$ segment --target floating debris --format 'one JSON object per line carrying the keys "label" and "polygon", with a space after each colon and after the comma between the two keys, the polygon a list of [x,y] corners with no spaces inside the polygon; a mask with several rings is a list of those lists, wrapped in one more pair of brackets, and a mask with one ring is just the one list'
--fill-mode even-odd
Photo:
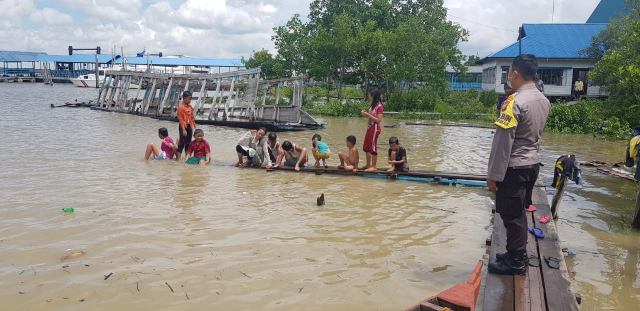
{"label": "floating debris", "polygon": [[85,252],[81,251],[79,252],[75,252],[66,256],[63,257],[59,260],[64,261],[69,260],[85,255]]}
{"label": "floating debris", "polygon": [[183,264],[188,265],[189,265],[199,262],[203,260],[202,258],[196,258],[196,259],[189,261]]}
{"label": "floating debris", "polygon": [[241,271],[238,272],[251,279],[253,279],[245,273]]}
{"label": "floating debris", "polygon": [[106,280],[114,274],[112,273],[109,274],[104,276],[104,280]]}
{"label": "floating debris", "polygon": [[165,284],[169,287],[172,293],[174,293],[174,291],[172,287],[166,282]]}

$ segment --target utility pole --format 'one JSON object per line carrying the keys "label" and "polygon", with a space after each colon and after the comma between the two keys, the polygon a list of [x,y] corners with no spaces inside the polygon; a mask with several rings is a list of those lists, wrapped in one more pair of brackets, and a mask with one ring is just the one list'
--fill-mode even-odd
{"label": "utility pole", "polygon": [[519,27],[519,34],[518,38],[519,46],[519,55],[523,54],[522,53],[522,42],[521,44],[523,29],[522,27]]}

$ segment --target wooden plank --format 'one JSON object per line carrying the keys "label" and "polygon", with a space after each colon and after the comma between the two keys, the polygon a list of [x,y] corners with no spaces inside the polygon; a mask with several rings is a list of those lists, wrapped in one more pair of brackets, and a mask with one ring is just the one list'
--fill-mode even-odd
{"label": "wooden plank", "polygon": [[174,77],[169,80],[169,84],[163,97],[160,103],[156,114],[157,116],[161,116],[163,114],[164,110],[165,103],[167,102],[168,98],[171,94],[171,87],[174,81]]}
{"label": "wooden plank", "polygon": [[227,120],[229,116],[229,113],[228,108],[233,95],[235,79],[235,77],[233,77],[229,92],[227,97],[227,101],[224,103],[223,120]]}
{"label": "wooden plank", "polygon": [[[139,72],[112,70],[106,72],[107,75],[129,76],[151,78],[161,77],[166,78],[179,78],[184,79],[188,78],[193,79],[210,79],[225,78],[256,73],[260,73],[262,71],[258,68],[249,69],[213,74],[162,74]],[[285,78],[288,79],[294,79],[292,78]]]}
{"label": "wooden plank", "polygon": [[[221,86],[220,80],[219,79],[216,83],[216,88],[214,96],[212,101],[211,108],[211,109],[208,116],[208,120],[213,120],[211,119],[215,117],[217,120],[217,101],[219,94]],[[214,113],[216,114],[214,117]]]}
{"label": "wooden plank", "polygon": [[[515,310],[536,311],[542,311],[546,310],[546,304],[544,298],[544,288],[541,276],[541,267],[528,266],[526,276],[515,276],[516,290],[516,298],[517,296],[518,288],[520,285],[523,289],[522,299],[516,299],[516,303]],[[528,235],[527,253],[536,256],[540,259],[537,247],[537,241],[532,235]],[[528,227],[533,227],[534,225],[532,213],[527,213],[527,221]]]}
{"label": "wooden plank", "polygon": [[[538,248],[541,261],[542,278],[544,283],[545,294],[548,310],[579,310],[574,294],[571,292],[569,278],[558,235],[554,220],[542,225],[539,221],[540,216],[545,215],[551,218],[552,214],[546,196],[546,188],[542,187],[535,187],[533,190],[533,202],[537,209],[533,214],[534,218],[534,225],[542,231],[544,235],[544,239],[537,239]],[[560,260],[560,269],[556,269],[550,268],[543,257],[554,257]]]}
{"label": "wooden plank", "polygon": [[198,102],[197,100],[196,106],[194,110],[194,115],[199,115],[200,111],[204,112],[203,105],[204,107],[204,102],[206,101],[207,91],[206,87],[207,81],[208,80],[202,80],[202,85],[199,93]]}
{"label": "wooden plank", "polygon": [[154,96],[155,98],[156,88],[157,78],[154,78],[153,81],[151,88],[146,97],[146,102],[144,105],[144,107],[143,114],[147,114],[150,104],[153,100]]}
{"label": "wooden plank", "polygon": [[[514,296],[514,277],[487,273],[485,280],[485,290],[483,306],[483,311],[509,311],[514,310],[515,299]],[[490,258],[490,262],[496,262],[496,253],[506,252],[506,229],[500,215],[496,213],[494,216]]]}
{"label": "wooden plank", "polygon": [[138,100],[143,81],[143,77],[139,77],[138,82],[138,88],[133,102],[130,107],[130,112],[134,112],[134,113],[139,109]]}
{"label": "wooden plank", "polygon": [[558,216],[560,204],[563,194],[566,188],[568,181],[568,177],[567,179],[566,175],[562,174],[559,181],[559,185],[552,199],[551,210],[554,219],[558,219]]}

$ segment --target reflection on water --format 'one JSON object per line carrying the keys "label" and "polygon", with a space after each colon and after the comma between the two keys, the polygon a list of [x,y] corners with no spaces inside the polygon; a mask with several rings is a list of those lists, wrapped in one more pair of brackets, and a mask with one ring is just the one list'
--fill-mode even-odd
{"label": "reflection on water", "polygon": [[[97,92],[64,85],[0,84],[0,98],[21,98],[0,104],[0,129],[4,134],[5,152],[0,153],[0,191],[2,195],[0,227],[0,300],[10,310],[75,310],[112,309],[203,310],[207,309],[354,310],[366,309],[398,310],[458,283],[466,281],[477,260],[486,258],[485,238],[490,235],[490,212],[484,203],[487,190],[398,181],[230,168],[235,157],[234,144],[244,130],[216,127],[202,127],[212,147],[212,165],[204,168],[171,162],[141,160],[146,144],[157,140],[157,128],[166,126],[174,137],[177,124],[123,114],[64,108],[49,109],[49,104],[93,97]],[[582,310],[635,310],[640,303],[639,233],[627,228],[637,185],[584,169],[585,186],[570,185],[563,199],[558,227],[563,246],[576,253],[566,258],[575,291],[583,294]],[[486,129],[402,125],[396,128],[382,128],[380,154],[386,154],[386,140],[395,135],[408,150],[408,159],[413,169],[485,173],[492,133]],[[574,152],[580,160],[621,161],[626,144],[602,141],[585,136],[548,134],[544,135],[542,180],[550,185],[554,160],[563,153]],[[346,150],[344,138],[351,133],[362,143],[366,120],[359,118],[328,118],[322,135],[334,154]],[[278,133],[281,138],[310,147],[312,132]],[[62,263],[60,258],[78,250],[87,254]],[[327,204],[318,208],[314,199],[324,192]],[[59,209],[69,206],[76,208],[75,214],[66,215]],[[387,119],[382,124],[398,123]]]}

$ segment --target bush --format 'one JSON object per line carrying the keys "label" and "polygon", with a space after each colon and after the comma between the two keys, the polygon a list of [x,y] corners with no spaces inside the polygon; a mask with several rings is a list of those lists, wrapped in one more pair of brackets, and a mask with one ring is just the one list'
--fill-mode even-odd
{"label": "bush", "polygon": [[480,102],[487,108],[492,107],[496,107],[500,96],[495,90],[492,90],[488,91],[484,90],[480,92],[479,97]]}
{"label": "bush", "polygon": [[361,116],[361,111],[369,109],[371,103],[364,101],[348,101],[344,102],[344,103],[337,99],[332,99],[328,102],[317,104],[311,105],[306,108],[307,112],[314,114],[329,116],[348,117],[354,117]]}

